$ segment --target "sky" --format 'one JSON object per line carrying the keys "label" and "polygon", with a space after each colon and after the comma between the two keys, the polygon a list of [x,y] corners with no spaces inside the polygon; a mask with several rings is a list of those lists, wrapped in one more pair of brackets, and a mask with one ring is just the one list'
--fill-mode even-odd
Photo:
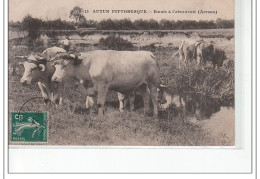
{"label": "sky", "polygon": [[[34,17],[40,18],[44,20],[51,20],[60,18],[63,20],[70,20],[69,15],[70,11],[76,6],[80,6],[83,10],[87,10],[90,12],[84,13],[85,19],[99,20],[111,18],[112,19],[120,19],[127,18],[131,20],[142,19],[151,19],[159,20],[163,19],[174,20],[216,20],[217,18],[228,19],[234,19],[234,0],[9,0],[9,21],[21,21],[25,15],[30,14]],[[119,13],[121,14],[111,13],[112,10],[146,10],[148,13],[135,14],[137,13]],[[173,13],[154,13],[154,10],[160,11],[164,10],[168,12],[173,10],[188,11],[197,11],[193,14]],[[93,13],[93,10],[109,10],[109,13]],[[218,13],[210,13],[197,14],[199,10],[208,11],[214,11]]]}

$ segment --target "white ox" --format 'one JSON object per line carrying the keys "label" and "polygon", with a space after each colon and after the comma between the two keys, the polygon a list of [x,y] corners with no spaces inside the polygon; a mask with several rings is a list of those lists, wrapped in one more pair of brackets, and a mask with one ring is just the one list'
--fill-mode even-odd
{"label": "white ox", "polygon": [[158,116],[158,99],[157,88],[159,84],[159,69],[154,56],[151,52],[143,51],[124,51],[102,50],[80,53],[78,57],[73,54],[63,53],[64,54],[59,54],[53,59],[56,70],[52,78],[52,81],[57,82],[63,82],[72,77],[76,78],[79,81],[83,82],[87,92],[88,97],[97,95],[97,105],[99,109],[98,114],[102,115],[104,111],[104,106],[105,100],[108,90],[113,90],[120,93],[119,97],[120,103],[120,108],[123,108],[123,102],[124,96],[130,97],[130,101],[133,101],[135,91],[140,90],[143,98],[145,111],[149,111],[149,101],[151,96],[153,107],[154,116]]}
{"label": "white ox", "polygon": [[172,59],[179,53],[178,67],[180,70],[181,62],[183,59],[184,57],[184,64],[186,65],[196,59],[197,65],[204,64],[205,60],[206,59],[212,55],[214,47],[214,42],[211,42],[209,43],[202,40],[198,40],[200,41],[182,41],[180,45],[179,46],[179,50],[170,58]]}
{"label": "white ox", "polygon": [[18,58],[22,58],[25,59],[25,62],[20,62],[19,65],[24,67],[24,73],[21,79],[20,78],[20,83],[24,85],[28,85],[33,84],[37,82],[41,92],[45,104],[50,100],[53,102],[57,103],[62,106],[62,98],[63,84],[56,84],[52,82],[51,83],[51,78],[54,73],[55,69],[52,65],[49,59],[54,57],[57,53],[63,53],[67,52],[63,49],[58,47],[52,47],[43,51],[43,53],[41,56],[37,55],[23,56],[24,57],[19,56]]}

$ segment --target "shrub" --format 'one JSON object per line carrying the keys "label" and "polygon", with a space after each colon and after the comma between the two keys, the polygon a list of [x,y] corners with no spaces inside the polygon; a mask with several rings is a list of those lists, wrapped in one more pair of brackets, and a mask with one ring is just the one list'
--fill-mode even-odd
{"label": "shrub", "polygon": [[208,99],[213,99],[221,102],[222,106],[234,107],[234,71],[231,69],[226,69],[222,68],[216,69],[209,68],[203,69],[193,64],[190,64],[184,67],[183,67],[178,71],[174,71],[174,77],[168,81],[169,86],[171,86],[172,90],[177,91],[180,93],[198,94],[202,94],[204,96]]}
{"label": "shrub", "polygon": [[108,36],[108,37],[104,39],[105,38],[101,38],[99,41],[99,43],[100,45],[112,50],[117,50],[121,51],[128,50],[133,50],[133,46],[134,47],[132,43],[119,37],[112,36]]}
{"label": "shrub", "polygon": [[28,15],[24,17],[21,24],[22,26],[22,30],[27,30],[28,32],[28,36],[32,42],[34,40],[40,36],[40,29],[42,24],[42,20],[37,18],[34,18],[30,15]]}

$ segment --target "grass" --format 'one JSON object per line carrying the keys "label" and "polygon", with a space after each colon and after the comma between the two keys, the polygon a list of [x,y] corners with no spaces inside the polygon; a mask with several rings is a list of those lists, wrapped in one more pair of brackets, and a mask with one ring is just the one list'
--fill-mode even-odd
{"label": "grass", "polygon": [[[56,106],[53,104],[43,105],[42,99],[36,99],[27,103],[22,110],[27,111],[49,111],[49,136],[48,145],[93,145],[148,146],[206,146],[233,145],[234,139],[228,137],[223,134],[215,135],[201,126],[193,123],[186,119],[181,115],[166,112],[160,112],[157,119],[143,114],[142,102],[140,102],[140,97],[137,97],[136,104],[138,104],[136,110],[131,112],[127,111],[121,113],[118,109],[118,102],[116,92],[109,92],[106,102],[106,111],[104,116],[100,118],[95,114],[89,114],[89,111],[84,108],[85,104],[85,99],[84,90],[80,87],[76,89],[73,82],[67,83],[65,87],[64,98],[64,106]],[[9,76],[9,112],[19,110],[26,100],[36,96],[41,96],[40,91],[37,85],[25,86],[20,85],[19,81],[22,75],[23,71],[18,69],[18,74],[13,77],[10,71]],[[171,55],[177,50],[176,47],[159,47],[154,50],[154,55],[158,58],[158,62],[160,69],[161,81],[165,83],[169,82],[177,70],[177,60],[170,61]],[[9,65],[18,63],[18,59],[13,58],[16,55],[27,55],[31,50],[12,49],[9,53]],[[99,47],[79,47],[80,51],[86,51],[96,49]],[[226,45],[230,47],[227,55],[234,56],[234,46]]]}

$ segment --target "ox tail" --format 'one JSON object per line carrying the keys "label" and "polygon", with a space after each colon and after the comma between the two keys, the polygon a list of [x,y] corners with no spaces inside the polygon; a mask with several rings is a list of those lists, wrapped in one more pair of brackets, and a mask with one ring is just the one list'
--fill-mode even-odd
{"label": "ox tail", "polygon": [[154,60],[155,61],[158,68],[159,70],[159,66],[158,61],[156,57],[152,52],[151,55],[151,56]]}
{"label": "ox tail", "polygon": [[202,40],[200,40],[195,43],[195,47],[193,52],[192,59],[195,59],[197,55],[197,49],[199,45],[204,41]]}
{"label": "ox tail", "polygon": [[179,44],[179,48],[177,52],[172,55],[171,60],[173,60],[173,59],[183,48],[183,44],[184,46],[185,41],[182,41],[180,45]]}

